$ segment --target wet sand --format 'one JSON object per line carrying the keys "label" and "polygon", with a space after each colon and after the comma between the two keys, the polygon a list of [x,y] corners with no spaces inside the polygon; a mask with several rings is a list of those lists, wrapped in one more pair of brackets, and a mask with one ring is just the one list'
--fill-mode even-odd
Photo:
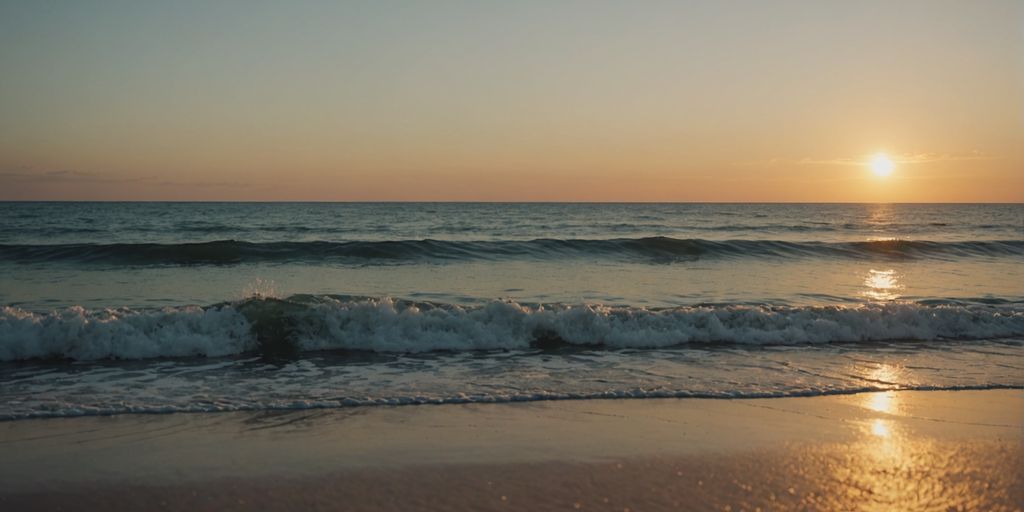
{"label": "wet sand", "polygon": [[284,412],[142,415],[0,422],[0,510],[466,510],[956,510],[1021,510],[1024,505],[1024,393],[1018,390],[889,392],[825,397],[729,400],[687,399],[608,400],[364,408]]}

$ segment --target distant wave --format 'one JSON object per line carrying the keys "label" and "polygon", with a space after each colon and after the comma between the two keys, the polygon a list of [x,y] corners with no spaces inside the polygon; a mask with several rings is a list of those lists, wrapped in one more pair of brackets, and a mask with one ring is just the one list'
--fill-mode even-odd
{"label": "distant wave", "polygon": [[378,263],[414,261],[488,260],[594,258],[661,263],[719,258],[776,258],[817,257],[873,259],[884,258],[943,258],[1024,256],[1024,240],[939,242],[912,240],[889,240],[850,242],[796,242],[765,240],[729,240],[679,239],[666,237],[611,239],[554,239],[479,241],[447,241],[443,240],[270,242],[260,243],[229,240],[194,243],[168,244],[145,243],[22,245],[0,245],[0,261],[24,263],[58,262],[145,265],[228,264],[264,262],[325,262]]}
{"label": "distant wave", "polygon": [[988,339],[1024,336],[1024,309],[1011,306],[928,305],[913,303],[892,303],[846,306],[780,307],[727,305],[653,309],[591,305],[531,305],[497,301],[477,306],[461,306],[380,298],[357,298],[301,295],[283,299],[256,298],[206,307],[190,306],[154,310],[120,309],[87,310],[77,306],[41,314],[10,306],[0,309],[0,360],[51,359],[138,359],[163,357],[222,356],[252,352],[296,358],[302,351],[345,350],[403,353],[541,348],[569,345],[612,348],[659,348],[691,343],[710,344],[793,344],[850,343],[905,340]]}
{"label": "distant wave", "polygon": [[[661,218],[650,219],[642,215],[628,221],[616,222],[568,222],[534,223],[529,226],[531,233],[561,232],[642,234],[682,232],[689,233],[717,232],[722,233],[762,233],[766,234],[807,233],[862,232],[867,235],[877,234],[880,230],[910,234],[945,232],[951,224],[943,222],[874,224],[861,222],[828,222],[807,220],[796,223],[772,223],[684,224],[668,222]],[[252,224],[232,224],[212,222],[183,222],[171,225],[126,225],[96,226],[35,225],[31,224],[0,226],[0,236],[15,240],[26,235],[37,237],[54,237],[114,235],[129,233],[152,235],[181,234],[186,237],[198,235],[252,237],[271,237],[281,233],[328,237],[371,232],[378,235],[392,230],[391,226],[383,224],[366,225]],[[491,231],[484,226],[467,222],[431,226],[422,232],[428,235],[460,234]],[[957,229],[965,232],[988,231],[1003,231],[1016,232],[1021,229],[1021,225],[1004,223],[958,224]]]}

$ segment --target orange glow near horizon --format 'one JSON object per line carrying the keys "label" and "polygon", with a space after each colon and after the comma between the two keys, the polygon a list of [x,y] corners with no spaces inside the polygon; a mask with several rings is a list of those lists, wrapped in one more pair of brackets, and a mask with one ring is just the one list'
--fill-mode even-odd
{"label": "orange glow near horizon", "polygon": [[0,200],[486,201],[739,202],[1024,202],[1024,153],[1018,113],[1024,106],[1019,89],[1022,3],[998,0],[983,10],[965,3],[883,6],[871,3],[803,4],[797,9],[748,0],[741,6],[679,1],[647,6],[533,2],[438,5],[430,3],[275,3],[247,6],[245,16],[217,4],[138,5],[130,9],[84,2],[47,7],[29,1],[0,7],[0,74]]}

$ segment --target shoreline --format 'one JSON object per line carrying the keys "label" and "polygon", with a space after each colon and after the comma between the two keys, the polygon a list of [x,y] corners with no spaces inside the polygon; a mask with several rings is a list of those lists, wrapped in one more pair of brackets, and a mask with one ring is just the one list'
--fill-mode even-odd
{"label": "shoreline", "polygon": [[560,394],[552,393],[539,396],[514,395],[492,396],[478,400],[457,396],[428,397],[417,398],[357,399],[348,397],[326,405],[320,403],[298,406],[233,406],[223,409],[169,409],[165,407],[127,407],[123,409],[113,409],[89,410],[85,412],[48,414],[39,412],[28,415],[0,416],[0,425],[10,422],[113,417],[120,416],[161,416],[183,414],[254,414],[263,413],[282,414],[370,408],[422,407],[437,406],[526,404],[548,402],[570,402],[644,400],[769,400],[829,397],[898,392],[1024,391],[1024,386],[1013,384],[936,386],[903,387],[898,389],[882,390],[871,388],[844,389],[823,391],[750,393],[738,395],[718,395],[710,393],[683,391],[654,391],[630,390],[618,392],[604,392],[592,394]]}
{"label": "shoreline", "polygon": [[19,420],[0,423],[4,456],[0,464],[0,505],[14,509],[70,509],[151,508],[155,502],[170,510],[258,509],[285,510],[298,504],[311,509],[380,510],[521,507],[532,509],[561,509],[636,510],[672,508],[699,510],[728,506],[737,509],[836,508],[919,508],[938,503],[993,510],[1019,510],[1024,500],[1024,473],[1019,462],[1024,454],[1024,394],[1019,390],[897,391],[806,397],[743,399],[679,398],[551,401],[493,404],[449,404],[432,407],[367,407],[281,411],[99,416]]}

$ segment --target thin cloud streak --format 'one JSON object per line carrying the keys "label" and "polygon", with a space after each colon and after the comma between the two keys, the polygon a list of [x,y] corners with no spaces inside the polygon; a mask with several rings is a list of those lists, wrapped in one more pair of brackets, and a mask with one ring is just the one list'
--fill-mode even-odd
{"label": "thin cloud streak", "polygon": [[[991,160],[996,158],[975,150],[967,153],[938,153],[934,152],[910,154],[911,153],[895,154],[886,153],[895,164],[925,164],[939,162],[975,160]],[[779,160],[771,160],[776,163],[787,163],[797,165],[825,165],[858,166],[866,165],[876,153],[872,153],[859,158],[844,158],[822,159],[805,158],[791,161]]]}
{"label": "thin cloud streak", "polygon": [[[986,160],[994,160],[998,158],[973,149],[969,152],[957,153],[940,153],[936,152],[895,154],[886,153],[895,164],[907,164],[911,165],[953,161]],[[858,158],[851,158],[847,157],[826,159],[811,158],[807,157],[799,159],[787,159],[777,158],[765,161],[743,162],[737,164],[738,166],[793,165],[822,165],[845,166],[865,166],[876,153],[871,153]]]}

